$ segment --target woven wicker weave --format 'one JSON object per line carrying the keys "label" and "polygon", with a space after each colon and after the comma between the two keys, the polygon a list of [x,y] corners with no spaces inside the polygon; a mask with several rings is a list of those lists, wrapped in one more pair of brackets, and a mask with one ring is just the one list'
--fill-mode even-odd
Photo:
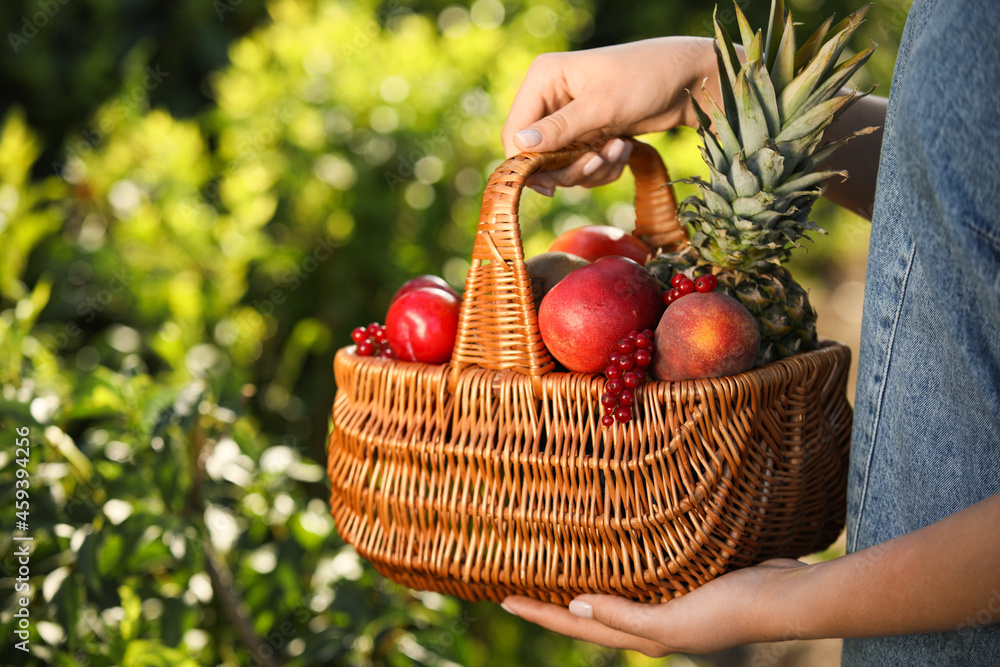
{"label": "woven wicker weave", "polygon": [[[470,600],[500,600],[513,593],[564,604],[583,591],[617,593],[636,600],[659,601],[681,595],[727,571],[777,556],[796,557],[822,549],[838,537],[844,522],[847,453],[852,414],[845,393],[850,351],[838,342],[736,376],[706,380],[646,383],[637,392],[633,421],[610,428],[599,426],[604,377],[557,371],[540,338],[517,222],[518,200],[526,178],[536,170],[562,167],[594,147],[583,145],[553,153],[520,155],[501,164],[487,184],[464,295],[457,341],[451,364],[438,366],[361,357],[350,347],[338,351],[334,364],[337,387],[328,457],[332,513],[341,536],[385,576],[416,589],[439,591]],[[637,234],[659,248],[686,240],[676,221],[676,206],[663,163],[652,148],[635,141],[630,166],[636,178]]]}

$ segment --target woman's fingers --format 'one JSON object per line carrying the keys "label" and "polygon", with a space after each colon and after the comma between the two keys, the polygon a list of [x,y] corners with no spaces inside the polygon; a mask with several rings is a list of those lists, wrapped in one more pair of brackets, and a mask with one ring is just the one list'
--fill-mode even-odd
{"label": "woman's fingers", "polygon": [[[503,606],[511,613],[553,631],[567,636],[616,649],[636,650],[653,657],[662,657],[674,651],[655,641],[618,629],[610,627],[595,619],[581,618],[563,607],[519,596],[514,596],[505,599]],[[591,598],[606,596],[587,596]]]}
{"label": "woman's fingers", "polygon": [[587,187],[594,187],[612,182],[621,176],[623,169],[627,165],[632,149],[632,143],[621,138],[617,138],[608,142],[599,153],[593,152],[586,154],[570,165],[561,169],[534,173],[527,181],[526,185],[546,196],[552,196],[556,187],[568,187],[576,185]]}

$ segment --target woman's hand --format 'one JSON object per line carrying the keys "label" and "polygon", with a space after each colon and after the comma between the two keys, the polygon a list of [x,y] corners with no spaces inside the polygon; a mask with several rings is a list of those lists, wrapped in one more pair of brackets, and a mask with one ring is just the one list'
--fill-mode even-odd
{"label": "woman's hand", "polygon": [[779,578],[801,575],[811,567],[796,560],[774,559],[757,566],[734,571],[711,581],[680,598],[661,604],[637,603],[612,595],[582,595],[572,601],[569,609],[523,597],[508,597],[502,605],[511,613],[561,634],[613,648],[635,650],[650,656],[659,657],[678,652],[707,653],[751,642],[794,638],[797,628],[779,628],[769,591]]}
{"label": "woman's hand", "polygon": [[[696,119],[688,97],[688,90],[700,100],[702,81],[718,97],[717,65],[711,38],[666,37],[583,51],[544,54],[534,60],[515,98],[502,133],[505,152],[510,157],[524,151],[553,151],[575,140],[633,135],[670,129],[679,125],[696,126]],[[591,188],[617,179],[628,160],[631,145],[622,141],[610,141],[599,154],[590,152],[564,169],[533,174],[526,183],[541,193],[551,196],[556,186],[582,185]]]}

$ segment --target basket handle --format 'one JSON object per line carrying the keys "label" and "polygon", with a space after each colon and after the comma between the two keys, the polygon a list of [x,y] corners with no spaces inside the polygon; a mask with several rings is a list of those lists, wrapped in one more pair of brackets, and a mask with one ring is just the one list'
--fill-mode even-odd
{"label": "basket handle", "polygon": [[[462,370],[470,365],[495,370],[508,369],[533,377],[536,395],[541,395],[541,377],[556,366],[542,341],[532,297],[531,281],[526,268],[518,220],[519,199],[527,178],[534,172],[561,168],[569,165],[588,152],[600,150],[606,140],[572,145],[558,151],[543,153],[523,153],[505,161],[494,171],[485,188],[460,314],[457,337],[450,365],[449,387],[454,390]],[[654,252],[657,248],[669,250],[687,240],[687,234],[678,222],[676,201],[665,165],[656,150],[647,144],[627,138],[634,146],[628,163],[636,182],[636,221],[634,235],[645,241]]]}

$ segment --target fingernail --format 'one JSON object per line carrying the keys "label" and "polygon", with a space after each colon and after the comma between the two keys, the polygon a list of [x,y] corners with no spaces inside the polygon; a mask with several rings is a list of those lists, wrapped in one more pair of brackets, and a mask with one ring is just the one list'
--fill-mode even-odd
{"label": "fingernail", "polygon": [[626,144],[622,139],[616,138],[608,144],[606,157],[609,162],[614,162],[619,160]]}
{"label": "fingernail", "polygon": [[500,605],[502,609],[509,613],[513,615],[518,616],[510,607],[505,604],[507,603],[501,603]]}
{"label": "fingernail", "polygon": [[540,185],[529,185],[528,187],[542,195],[548,197],[554,197],[554,189],[552,188]]}
{"label": "fingernail", "polygon": [[527,129],[519,132],[514,135],[518,140],[521,146],[526,147],[524,148],[532,147],[538,144],[542,141],[542,136],[539,131],[532,129]]}
{"label": "fingernail", "polygon": [[570,613],[580,618],[591,619],[593,618],[593,609],[591,604],[585,601],[579,600],[574,600],[570,602],[568,609]]}
{"label": "fingernail", "polygon": [[593,156],[584,166],[582,172],[583,176],[588,176],[595,172],[603,163],[603,159],[599,156]]}
{"label": "fingernail", "polygon": [[630,142],[624,142],[624,147],[622,153],[619,159],[622,162],[627,162],[630,157],[631,153],[633,149],[633,144]]}

